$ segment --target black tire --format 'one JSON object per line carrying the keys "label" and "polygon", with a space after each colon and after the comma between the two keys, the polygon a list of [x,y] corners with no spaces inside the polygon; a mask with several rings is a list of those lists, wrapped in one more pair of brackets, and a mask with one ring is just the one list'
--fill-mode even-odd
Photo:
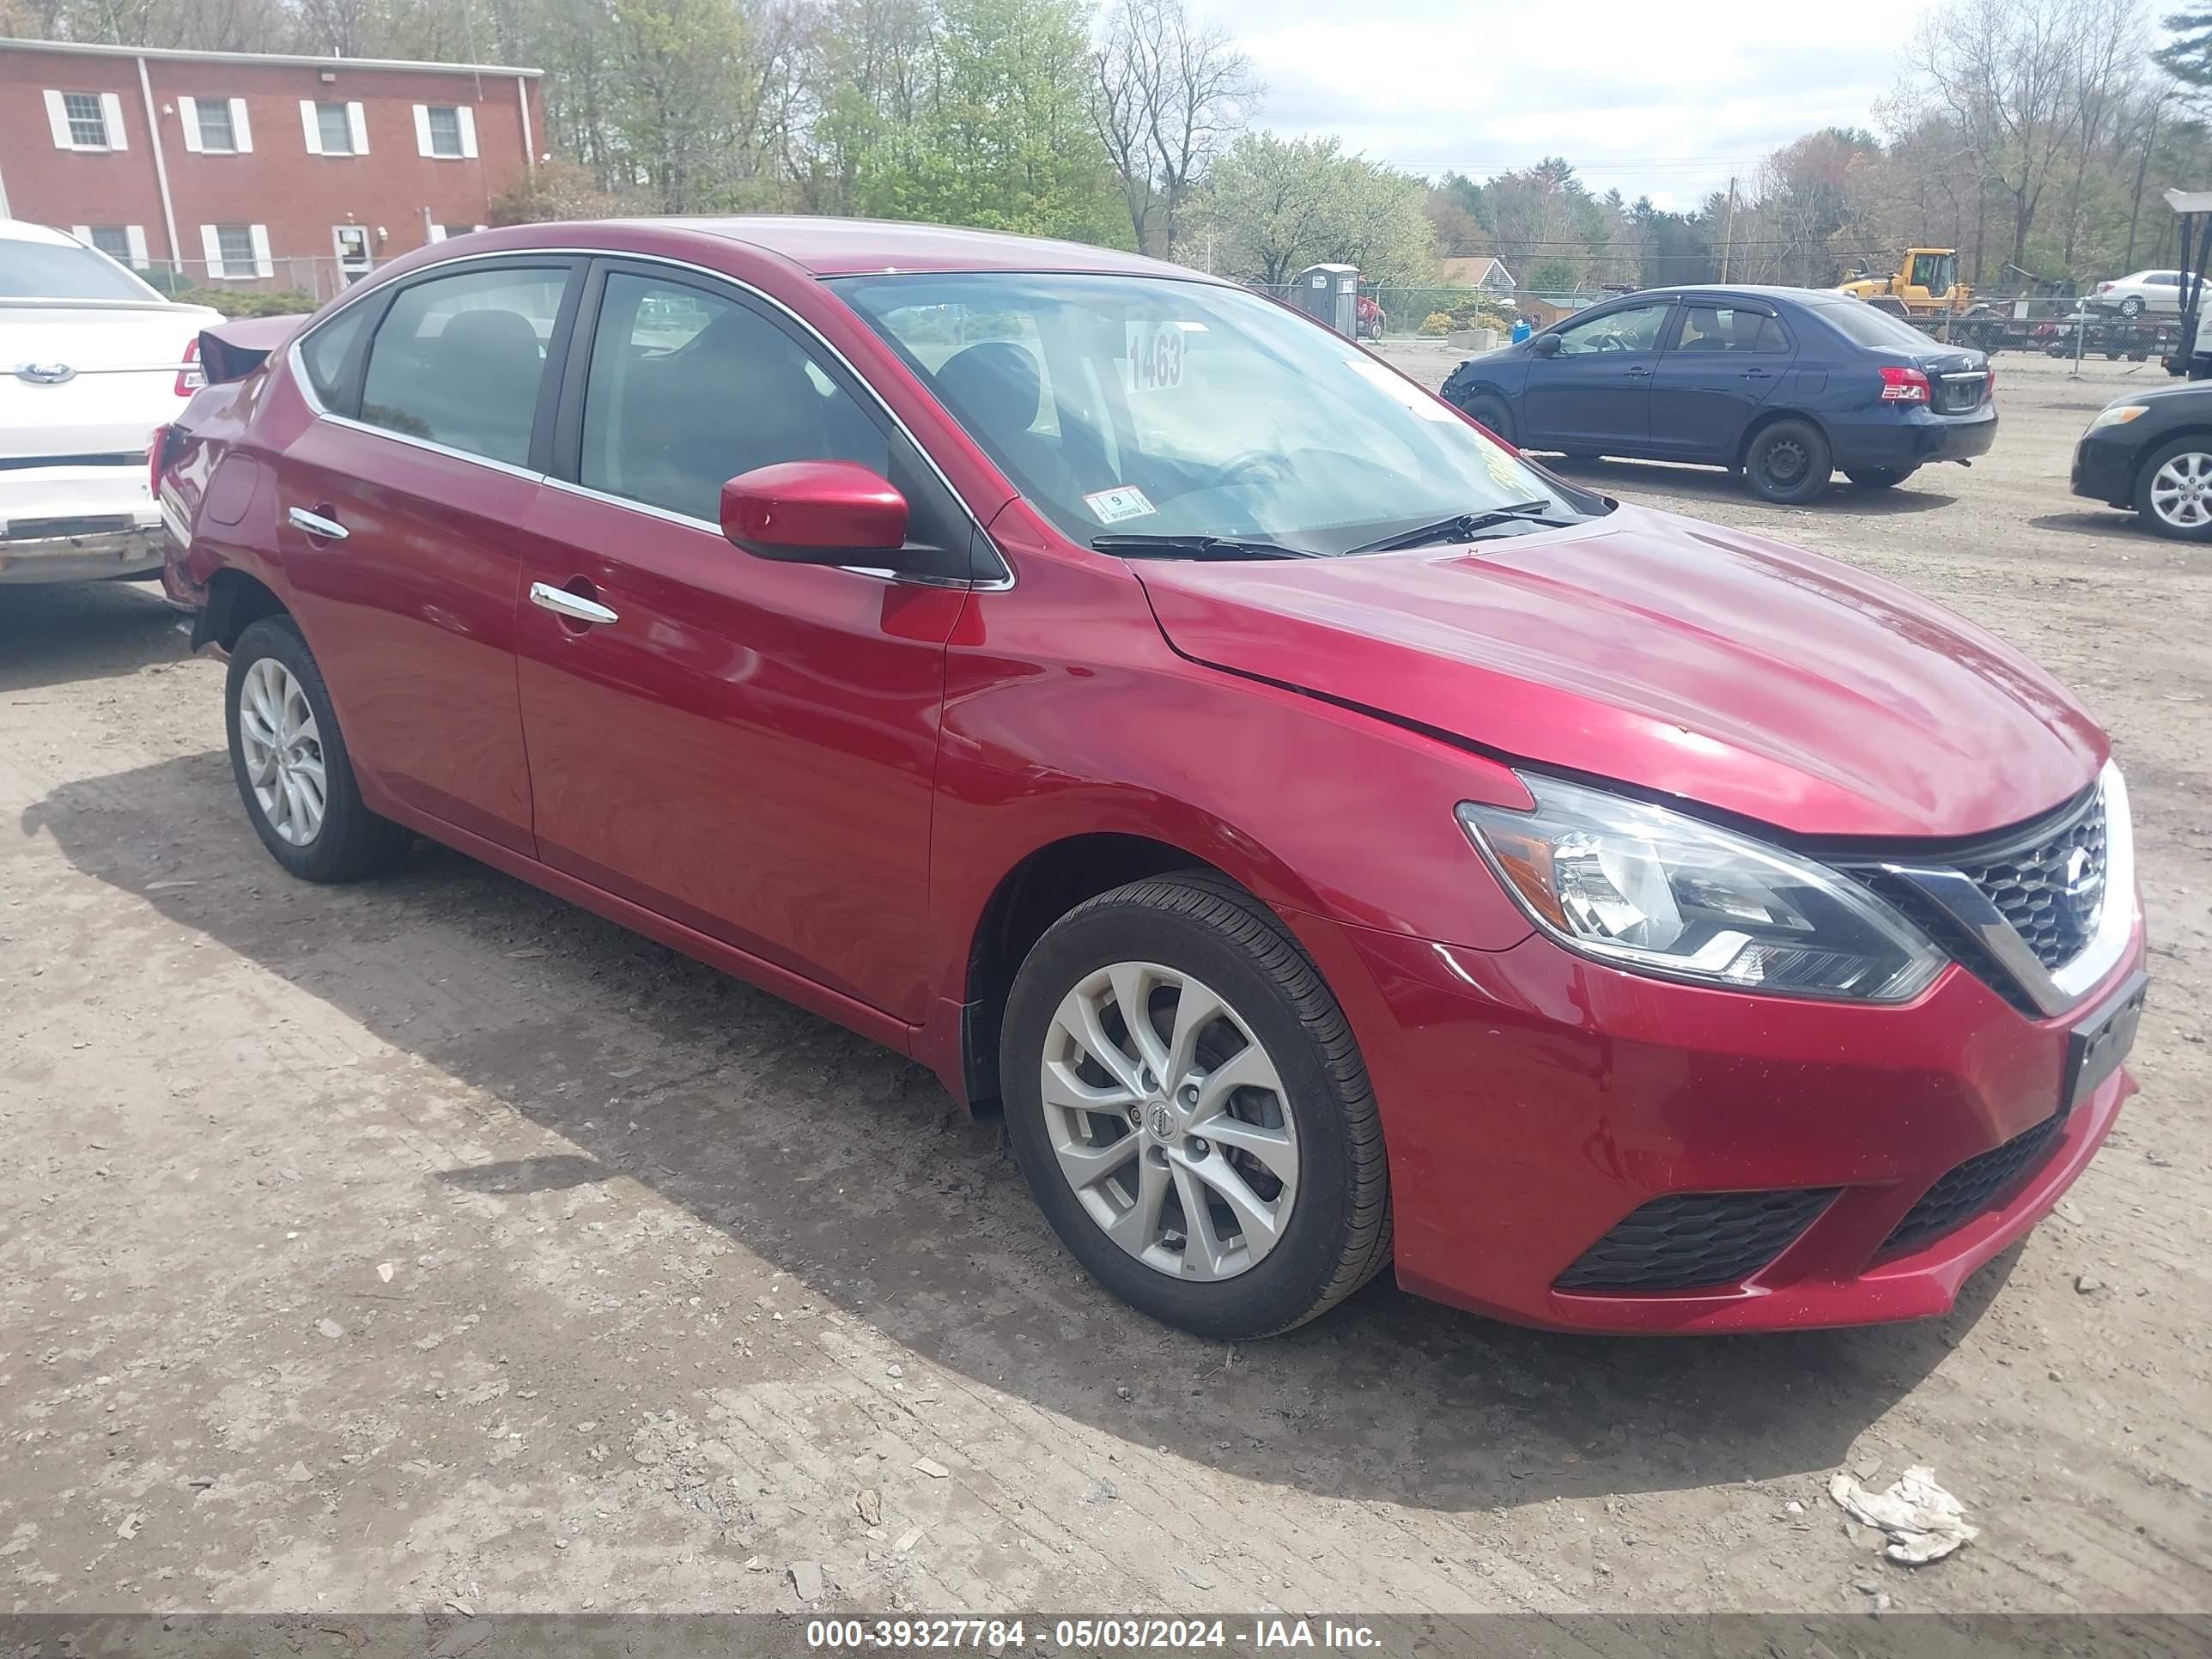
{"label": "black tire", "polygon": [[2141,296],[2131,295],[2124,299],[2118,307],[2122,316],[2132,319],[2141,314],[2144,308],[2144,301]]}
{"label": "black tire", "polygon": [[1899,468],[1865,467],[1848,471],[1846,475],[1853,484],[1866,489],[1884,489],[1896,487],[1912,477],[1918,468],[1915,465]]}
{"label": "black tire", "polygon": [[1829,442],[1815,425],[1802,419],[1784,418],[1759,429],[1747,447],[1744,461],[1744,480],[1753,495],[1775,504],[1795,505],[1814,499],[1826,488],[1833,471]]}
{"label": "black tire", "polygon": [[[1009,1138],[1034,1196],[1063,1244],[1105,1286],[1152,1318],[1214,1340],[1239,1340],[1280,1333],[1316,1316],[1372,1279],[1391,1260],[1391,1207],[1382,1129],[1371,1086],[1345,1015],[1310,960],[1263,904],[1212,872],[1191,871],[1137,881],[1085,902],[1049,927],[1023,963],[1009,996],[1003,1025],[1000,1076]],[[1040,1076],[1052,1023],[1064,996],[1101,968],[1128,960],[1152,963],[1200,979],[1233,1007],[1274,1062],[1297,1141],[1297,1188],[1289,1219],[1271,1250],[1238,1274],[1205,1282],[1185,1280],[1144,1263],[1110,1240],[1061,1174],[1047,1123]]]}
{"label": "black tire", "polygon": [[2177,522],[2161,514],[2153,500],[2153,484],[2161,468],[2179,456],[2195,454],[2207,459],[2203,471],[2212,473],[2212,441],[2200,436],[2179,438],[2161,446],[2145,459],[2138,469],[2134,493],[2134,507],[2142,522],[2155,532],[2168,538],[2194,544],[2212,543],[2212,494],[2203,499],[2208,516],[2200,523]]}
{"label": "black tire", "polygon": [[[234,779],[255,831],[275,859],[295,877],[321,884],[360,879],[390,866],[406,846],[407,833],[402,827],[374,813],[363,803],[329,694],[315,659],[292,619],[278,614],[249,624],[231,651],[226,689],[226,727]],[[325,802],[323,818],[313,838],[301,844],[287,841],[277,831],[256,795],[240,732],[240,699],[248,672],[262,659],[273,659],[290,674],[313,714],[325,776]]]}
{"label": "black tire", "polygon": [[1492,394],[1476,394],[1468,398],[1462,406],[1469,416],[1507,443],[1517,445],[1519,441],[1511,410],[1503,399]]}

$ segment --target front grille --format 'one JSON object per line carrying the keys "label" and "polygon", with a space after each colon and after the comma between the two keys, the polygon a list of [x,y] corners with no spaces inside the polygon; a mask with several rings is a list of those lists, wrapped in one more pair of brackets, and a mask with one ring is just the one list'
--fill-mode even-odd
{"label": "front grille", "polygon": [[1971,413],[1980,408],[1989,384],[1987,374],[1981,371],[1940,376],[1937,403],[1940,412],[1956,414]]}
{"label": "front grille", "polygon": [[1960,866],[2021,937],[2046,969],[2057,970],[2078,955],[2095,930],[2104,895],[2106,842],[2106,817],[2101,799],[2094,797],[2086,808],[2060,830],[2029,848],[1984,862],[1963,864]]}
{"label": "front grille", "polygon": [[1653,1200],[1639,1207],[1577,1260],[1555,1282],[1555,1289],[1587,1292],[1677,1291],[1733,1284],[1766,1266],[1807,1229],[1837,1193],[1836,1188],[1746,1193],[1673,1194]]}
{"label": "front grille", "polygon": [[1942,1176],[1900,1221],[1883,1243],[1881,1254],[1886,1256],[1905,1253],[1950,1231],[1991,1207],[2004,1197],[2048,1154],[2062,1130],[2066,1115],[2063,1110],[1996,1148],[1965,1160]]}

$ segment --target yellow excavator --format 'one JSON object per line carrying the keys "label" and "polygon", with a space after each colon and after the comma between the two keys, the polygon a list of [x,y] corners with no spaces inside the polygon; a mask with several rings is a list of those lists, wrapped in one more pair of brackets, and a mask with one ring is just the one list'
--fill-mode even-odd
{"label": "yellow excavator", "polygon": [[1972,289],[1957,280],[1957,250],[1946,248],[1912,248],[1906,251],[1895,274],[1873,276],[1863,270],[1852,272],[1839,286],[1838,290],[1908,320],[1937,319],[1965,312],[1972,301]]}

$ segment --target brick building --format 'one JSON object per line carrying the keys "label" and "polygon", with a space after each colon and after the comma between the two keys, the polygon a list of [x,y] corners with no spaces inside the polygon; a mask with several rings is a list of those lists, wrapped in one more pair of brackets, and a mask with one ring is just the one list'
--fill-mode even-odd
{"label": "brick building", "polygon": [[486,222],[489,201],[535,166],[545,128],[536,69],[131,48],[0,40],[0,215],[69,229],[128,263],[233,288],[299,289],[325,298],[383,260]]}

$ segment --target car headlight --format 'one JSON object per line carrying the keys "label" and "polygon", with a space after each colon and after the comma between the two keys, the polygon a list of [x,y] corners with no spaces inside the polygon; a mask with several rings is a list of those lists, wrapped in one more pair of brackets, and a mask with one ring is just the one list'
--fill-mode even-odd
{"label": "car headlight", "polygon": [[1870,891],[1814,860],[1658,806],[1540,776],[1522,777],[1538,803],[1532,812],[1463,802],[1456,810],[1461,825],[1540,929],[1571,949],[1629,969],[1717,987],[1801,996],[1892,1002],[1908,1000],[1932,982],[1947,959],[1911,923]]}
{"label": "car headlight", "polygon": [[2148,412],[2148,406],[2141,404],[2127,404],[2106,408],[2094,416],[2085,431],[2094,431],[2105,427],[2127,423],[2134,421]]}

